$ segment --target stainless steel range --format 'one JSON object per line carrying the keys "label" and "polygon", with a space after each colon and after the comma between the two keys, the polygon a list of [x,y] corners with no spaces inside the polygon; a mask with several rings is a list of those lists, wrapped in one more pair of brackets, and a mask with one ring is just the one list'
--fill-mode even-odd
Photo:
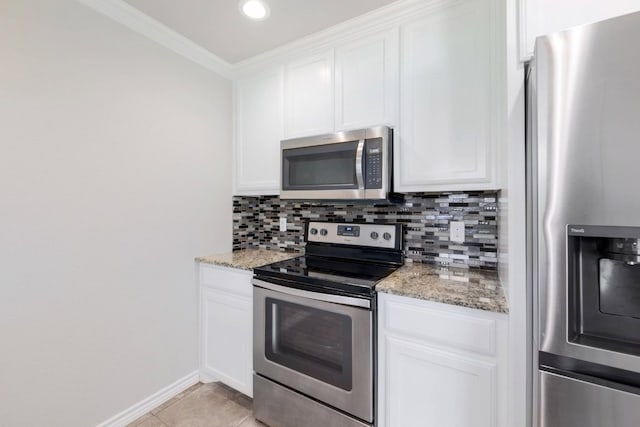
{"label": "stainless steel range", "polygon": [[305,231],[306,255],[254,269],[254,417],[273,427],[332,427],[371,426],[375,425],[375,377],[376,361],[374,355],[376,328],[376,307],[375,284],[403,264],[401,224],[373,224],[309,222]]}

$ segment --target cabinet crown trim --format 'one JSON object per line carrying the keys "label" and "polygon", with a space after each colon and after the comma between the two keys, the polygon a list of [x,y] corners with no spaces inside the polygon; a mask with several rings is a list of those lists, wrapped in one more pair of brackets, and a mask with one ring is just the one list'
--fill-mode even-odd
{"label": "cabinet crown trim", "polygon": [[312,47],[328,46],[339,40],[358,36],[382,29],[411,18],[423,12],[459,4],[463,0],[400,0],[307,36],[234,64],[228,62],[157,20],[140,11],[123,0],[77,0],[77,1],[152,40],[180,55],[228,79],[234,79],[245,69],[268,62],[274,58]]}
{"label": "cabinet crown trim", "polygon": [[87,6],[138,33],[156,42],[174,52],[230,80],[233,76],[234,67],[213,53],[180,34],[167,26],[130,5],[123,0],[76,0]]}
{"label": "cabinet crown trim", "polygon": [[420,15],[436,10],[441,10],[464,3],[465,0],[400,0],[320,31],[234,64],[234,69],[237,74],[251,73],[255,69],[269,63],[274,63],[302,51],[333,48],[336,44],[363,37],[389,29],[395,25],[411,20]]}

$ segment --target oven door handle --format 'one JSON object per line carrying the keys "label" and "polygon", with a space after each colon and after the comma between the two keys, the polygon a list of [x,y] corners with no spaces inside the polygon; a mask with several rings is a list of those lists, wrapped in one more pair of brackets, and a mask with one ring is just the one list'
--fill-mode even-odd
{"label": "oven door handle", "polygon": [[365,140],[361,138],[358,142],[356,153],[355,162],[355,167],[356,177],[358,189],[362,192],[361,197],[364,197],[365,186],[363,176],[363,165],[362,167],[363,160]]}
{"label": "oven door handle", "polygon": [[259,287],[283,293],[289,295],[316,300],[330,303],[334,303],[370,309],[371,307],[371,301],[364,299],[339,295],[328,294],[303,290],[292,288],[271,283],[254,278],[252,280],[252,284]]}

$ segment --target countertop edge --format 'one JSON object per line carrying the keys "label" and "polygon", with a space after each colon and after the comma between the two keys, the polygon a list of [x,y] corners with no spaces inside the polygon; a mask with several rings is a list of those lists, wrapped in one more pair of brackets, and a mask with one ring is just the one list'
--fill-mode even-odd
{"label": "countertop edge", "polygon": [[455,300],[448,300],[445,298],[428,298],[413,294],[408,293],[404,291],[399,291],[391,289],[380,289],[375,292],[408,298],[415,300],[444,304],[444,305],[461,307],[488,312],[507,315],[509,314],[508,307],[493,308],[489,307],[484,307],[479,304],[468,303]]}
{"label": "countertop edge", "polygon": [[276,250],[264,249],[245,249],[241,250],[206,256],[201,256],[195,257],[195,262],[211,265],[232,268],[247,271],[251,271],[255,268],[272,263],[300,256],[301,252],[288,252]]}
{"label": "countertop edge", "polygon": [[[451,273],[453,277],[465,277],[463,281],[440,277],[442,273],[436,265],[408,263],[378,283],[375,288],[376,292],[432,302],[501,314],[509,314],[508,304],[505,293],[497,273],[493,271],[471,271]],[[287,252],[268,249],[246,249],[214,255],[195,257],[195,262],[250,272],[257,267],[275,262],[300,256],[301,252]]]}
{"label": "countertop edge", "polygon": [[376,292],[383,293],[420,300],[473,309],[500,314],[509,314],[508,303],[504,289],[498,275],[497,271],[481,270],[463,270],[457,271],[439,268],[435,265],[427,264],[408,263],[381,281],[376,286]]}

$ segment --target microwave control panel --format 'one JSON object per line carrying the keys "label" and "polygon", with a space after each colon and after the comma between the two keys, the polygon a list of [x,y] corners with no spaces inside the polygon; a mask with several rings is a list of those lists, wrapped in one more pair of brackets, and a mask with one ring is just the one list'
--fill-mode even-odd
{"label": "microwave control panel", "polygon": [[383,155],[382,138],[376,138],[374,139],[367,139],[365,143],[365,188],[370,189],[378,189],[382,188],[383,174],[382,167],[383,161],[382,157]]}

